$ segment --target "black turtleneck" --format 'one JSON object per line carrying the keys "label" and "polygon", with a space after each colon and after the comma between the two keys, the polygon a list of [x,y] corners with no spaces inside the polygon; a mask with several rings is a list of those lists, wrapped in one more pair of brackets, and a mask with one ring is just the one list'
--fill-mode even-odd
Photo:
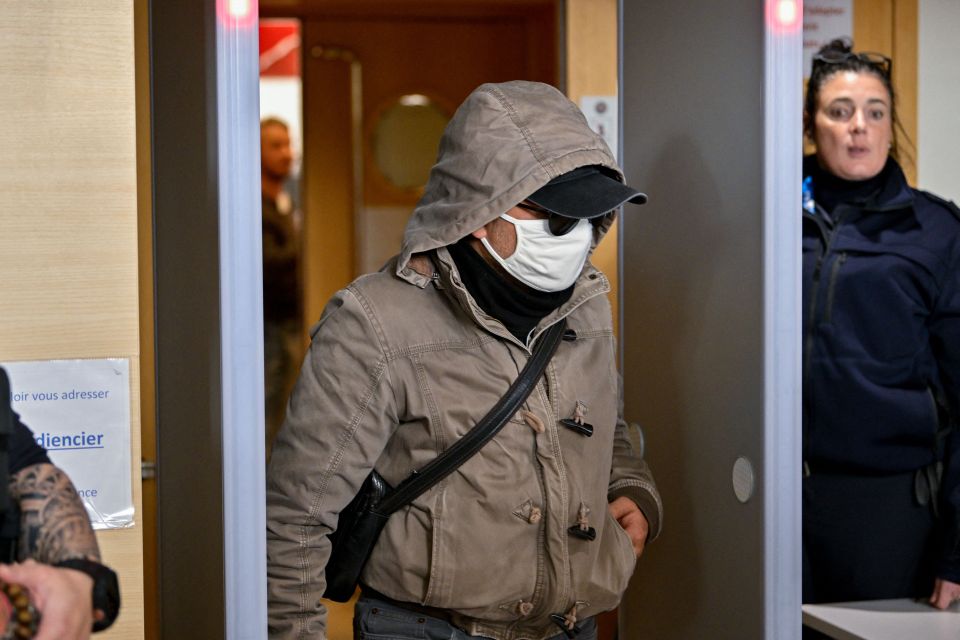
{"label": "black turtleneck", "polygon": [[854,202],[863,203],[869,200],[882,189],[892,166],[889,160],[877,175],[867,179],[858,181],[847,180],[834,175],[821,167],[815,156],[808,156],[804,163],[804,175],[813,177],[813,194],[815,202],[827,212],[832,213],[835,207],[842,202]]}
{"label": "black turtleneck", "polygon": [[548,314],[569,300],[573,293],[574,285],[560,292],[541,292],[509,280],[495,269],[475,250],[470,245],[467,237],[447,247],[455,263],[464,286],[477,303],[486,313],[502,322],[507,329],[522,342],[526,343],[529,332]]}

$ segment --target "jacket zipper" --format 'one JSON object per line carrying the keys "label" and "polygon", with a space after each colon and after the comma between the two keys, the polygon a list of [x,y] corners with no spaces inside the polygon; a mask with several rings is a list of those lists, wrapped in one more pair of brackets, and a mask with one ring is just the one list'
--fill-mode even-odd
{"label": "jacket zipper", "polygon": [[828,286],[826,307],[824,315],[824,320],[827,324],[832,322],[832,314],[836,285],[839,273],[842,266],[845,262],[848,254],[843,251],[834,262],[831,269],[830,277]]}
{"label": "jacket zipper", "polygon": [[[810,220],[817,225],[822,241],[822,248],[817,260],[812,279],[810,306],[808,317],[808,329],[804,337],[803,366],[802,382],[806,386],[810,371],[810,361],[812,354],[814,333],[817,316],[817,306],[821,272],[824,260],[829,254],[843,220],[845,211],[842,204],[835,209],[836,218],[831,218],[820,206],[816,205],[817,216],[803,210],[803,217]],[[900,209],[906,206],[911,206],[912,198],[910,203],[896,203],[881,207],[864,208],[864,212],[883,213]],[[828,313],[832,315],[832,291],[828,289]],[[829,231],[822,221],[828,221],[831,225]],[[830,315],[826,315],[825,320],[830,321]],[[839,269],[839,265],[833,264],[834,269]]]}
{"label": "jacket zipper", "polygon": [[[820,252],[812,276],[812,282],[810,296],[810,307],[808,317],[808,328],[803,339],[802,374],[801,383],[803,389],[810,390],[809,381],[816,326],[821,273],[825,259],[829,254],[843,219],[842,208],[838,208],[840,215],[833,219],[817,204],[816,209],[819,215],[815,216],[804,211],[803,216],[816,224],[821,236]],[[805,410],[802,428],[802,448],[805,474],[808,472],[807,459],[808,427]],[[811,399],[808,390],[804,395],[803,402],[807,404]],[[830,222],[831,228],[827,228],[823,221]]]}
{"label": "jacket zipper", "polygon": [[828,254],[835,238],[839,227],[839,220],[828,230],[821,221],[830,219],[818,204],[817,209],[819,217],[806,212],[803,213],[804,218],[811,220],[817,227],[820,233],[822,242],[816,264],[813,271],[810,298],[810,307],[808,315],[808,328],[804,340],[803,365],[803,381],[805,385],[810,371],[810,362],[813,346],[813,340],[819,295],[820,277],[824,260]]}

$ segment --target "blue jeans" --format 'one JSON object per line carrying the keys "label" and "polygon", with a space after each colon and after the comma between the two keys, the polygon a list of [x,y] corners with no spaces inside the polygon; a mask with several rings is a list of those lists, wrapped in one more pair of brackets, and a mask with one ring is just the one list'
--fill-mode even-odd
{"label": "blue jeans", "polygon": [[[354,616],[354,640],[476,640],[481,637],[469,635],[462,630],[441,619],[414,612],[376,598],[361,595],[356,604]],[[595,619],[591,617],[579,622],[578,625],[581,629],[575,640],[597,640],[597,627]],[[550,638],[550,640],[568,640],[562,632]]]}

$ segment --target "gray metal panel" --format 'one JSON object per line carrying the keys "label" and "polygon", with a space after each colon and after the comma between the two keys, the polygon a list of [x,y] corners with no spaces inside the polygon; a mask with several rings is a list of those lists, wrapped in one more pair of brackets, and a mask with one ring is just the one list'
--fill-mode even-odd
{"label": "gray metal panel", "polygon": [[730,476],[738,455],[753,461],[755,478],[764,478],[764,11],[762,0],[646,0],[625,2],[623,9],[623,99],[624,163],[629,183],[649,194],[651,202],[624,219],[623,294],[624,369],[627,419],[644,425],[648,457],[662,492],[666,512],[662,538],[649,546],[622,607],[622,637],[643,639],[764,638],[764,498],[761,486],[745,505],[735,497]]}

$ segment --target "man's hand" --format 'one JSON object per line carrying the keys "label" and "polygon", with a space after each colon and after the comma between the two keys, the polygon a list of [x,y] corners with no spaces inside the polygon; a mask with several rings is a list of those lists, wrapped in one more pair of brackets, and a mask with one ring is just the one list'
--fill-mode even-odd
{"label": "man's hand", "polygon": [[632,541],[636,556],[640,557],[643,552],[648,535],[649,529],[648,521],[638,506],[631,499],[622,496],[609,503],[608,507],[613,517],[626,532]]}
{"label": "man's hand", "polygon": [[939,609],[945,609],[951,605],[955,601],[960,600],[960,584],[938,578],[935,581],[934,591],[929,600],[930,604]]}
{"label": "man's hand", "polygon": [[41,616],[40,625],[35,640],[87,640],[91,634],[93,622],[93,609],[92,594],[94,582],[90,576],[80,571],[41,564],[30,559],[21,564],[0,565],[0,580],[21,585],[28,590],[32,603]]}

